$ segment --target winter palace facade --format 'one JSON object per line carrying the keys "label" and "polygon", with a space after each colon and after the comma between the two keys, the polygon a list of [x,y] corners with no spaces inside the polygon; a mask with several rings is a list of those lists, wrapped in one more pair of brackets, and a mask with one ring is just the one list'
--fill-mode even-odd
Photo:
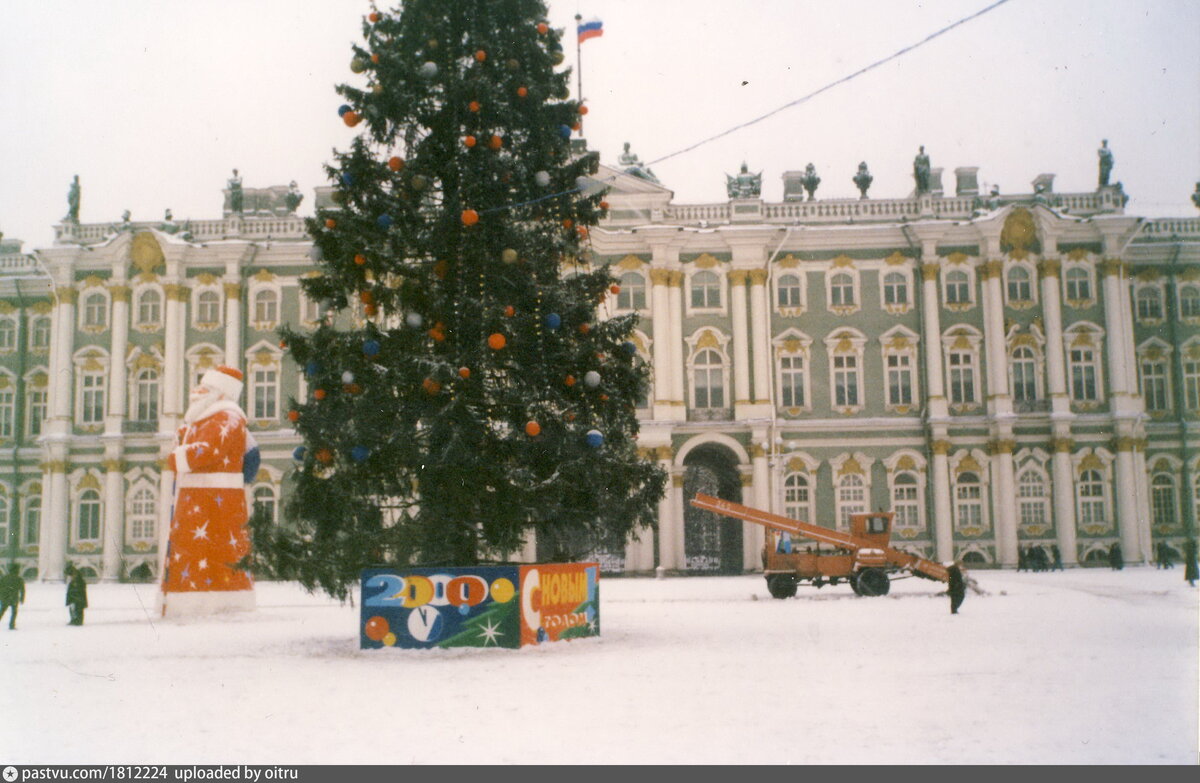
{"label": "winter palace facade", "polygon": [[[1147,562],[1161,541],[1180,552],[1200,509],[1200,218],[1144,219],[1126,214],[1119,184],[1081,193],[1054,193],[1052,175],[1039,176],[1032,193],[979,196],[973,169],[957,169],[955,194],[943,193],[936,168],[930,191],[898,199],[803,200],[799,173],[785,173],[782,203],[746,196],[704,205],[675,204],[672,193],[638,170],[600,169],[612,184],[609,218],[592,235],[592,263],[610,264],[621,285],[601,313],[638,312],[637,346],[652,370],[652,389],[640,406],[642,448],[672,476],[656,527],[618,551],[597,553],[610,571],[740,572],[759,568],[763,529],[694,510],[686,502],[697,490],[828,526],[843,527],[854,510],[892,509],[898,545],[937,559],[1013,567],[1020,547],[1057,545],[1067,566],[1098,561],[1118,542],[1127,561]],[[205,369],[221,362],[246,372],[245,409],[265,459],[248,492],[255,505],[281,519],[296,438],[286,419],[288,398],[305,396],[302,375],[280,349],[276,329],[283,323],[314,325],[323,313],[300,292],[299,280],[314,273],[304,226],[280,188],[245,191],[249,207],[214,220],[60,224],[54,246],[23,252],[20,243],[0,243],[0,561],[18,561],[29,578],[58,579],[69,561],[99,579],[153,579],[167,510],[159,472],[192,385]]]}

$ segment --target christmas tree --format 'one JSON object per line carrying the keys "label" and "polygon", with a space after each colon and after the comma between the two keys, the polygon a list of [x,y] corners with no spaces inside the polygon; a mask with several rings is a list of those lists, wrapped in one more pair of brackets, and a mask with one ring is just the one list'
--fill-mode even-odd
{"label": "christmas tree", "polygon": [[534,533],[543,552],[570,558],[602,546],[621,547],[632,530],[651,524],[666,480],[661,470],[637,453],[635,403],[647,390],[647,370],[630,340],[636,317],[600,318],[600,304],[617,289],[609,270],[589,264],[588,234],[607,206],[596,180],[597,156],[572,152],[570,137],[587,108],[570,99],[559,31],[549,27],[541,0],[412,0],[389,12],[373,11],[363,22],[365,46],[355,46],[350,67],[361,83],[340,85],[342,121],[359,133],[326,169],[336,188],[334,209],[321,209],[309,223],[319,275],[302,280],[306,296],[329,307],[328,321],[312,332],[283,329],[283,344],[306,375],[307,399],[293,401],[289,416],[302,437],[286,527],[253,522],[260,569],[342,596],[367,564],[468,564],[507,557]]}

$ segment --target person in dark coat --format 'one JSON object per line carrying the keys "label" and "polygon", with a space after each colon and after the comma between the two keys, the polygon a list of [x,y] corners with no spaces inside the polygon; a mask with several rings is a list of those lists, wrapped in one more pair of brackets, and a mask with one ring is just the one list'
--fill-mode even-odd
{"label": "person in dark coat", "polygon": [[85,579],[79,570],[71,568],[66,593],[66,603],[70,611],[70,625],[83,626],[84,610],[87,606],[87,587]]}
{"label": "person in dark coat", "polygon": [[0,579],[0,621],[6,612],[11,607],[11,613],[9,625],[9,630],[14,630],[17,617],[19,604],[25,601],[25,584],[19,573],[19,564],[10,564],[9,572]]}
{"label": "person in dark coat", "polygon": [[948,587],[947,591],[950,598],[950,606],[952,614],[957,614],[960,606],[965,598],[966,586],[965,579],[957,563],[952,563],[947,567],[948,579]]}
{"label": "person in dark coat", "polygon": [[1052,570],[1064,571],[1064,568],[1060,551],[1057,545],[1052,545],[1051,547],[1052,561],[1053,559]]}
{"label": "person in dark coat", "polygon": [[1017,570],[1018,572],[1025,571],[1029,567],[1027,549],[1026,547],[1018,547],[1018,561]]}
{"label": "person in dark coat", "polygon": [[1111,546],[1109,552],[1109,562],[1112,570],[1122,570],[1124,565],[1122,550],[1118,542],[1114,542]]}
{"label": "person in dark coat", "polygon": [[1184,545],[1185,579],[1191,587],[1195,587],[1196,580],[1200,577],[1198,573],[1197,554],[1197,543],[1195,539],[1189,538]]}

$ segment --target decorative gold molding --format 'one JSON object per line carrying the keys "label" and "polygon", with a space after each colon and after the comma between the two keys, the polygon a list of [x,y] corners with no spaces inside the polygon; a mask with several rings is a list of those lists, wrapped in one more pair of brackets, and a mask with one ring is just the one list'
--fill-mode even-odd
{"label": "decorative gold molding", "polygon": [[651,268],[649,272],[650,280],[652,285],[656,285],[665,286],[670,285],[671,274],[671,270],[659,268]]}
{"label": "decorative gold molding", "polygon": [[716,333],[711,329],[705,329],[700,336],[696,343],[696,349],[713,348],[720,349],[720,342]]}
{"label": "decorative gold molding", "polygon": [[684,278],[683,272],[678,270],[669,270],[669,280],[668,284],[673,287],[682,287]]}
{"label": "decorative gold molding", "polygon": [[1054,453],[1070,453],[1074,447],[1074,439],[1063,437],[1065,438],[1051,438],[1051,448]]}
{"label": "decorative gold molding", "polygon": [[67,286],[63,286],[56,289],[55,292],[60,304],[75,304],[78,297],[78,293],[73,287]]}
{"label": "decorative gold molding", "polygon": [[1061,260],[1057,258],[1044,258],[1039,262],[1038,267],[1039,275],[1043,278],[1059,278],[1061,267]]}
{"label": "decorative gold molding", "polygon": [[937,280],[940,273],[941,266],[936,263],[925,263],[921,265],[921,272],[923,280],[927,282]]}
{"label": "decorative gold molding", "polygon": [[885,263],[893,266],[905,264],[908,260],[905,256],[898,251],[892,251],[894,252],[884,259]]}
{"label": "decorative gold molding", "polygon": [[1006,454],[1011,455],[1015,449],[1016,445],[1015,441],[1010,439],[996,439],[998,440],[989,441],[988,445],[989,453],[993,455]]}
{"label": "decorative gold molding", "polygon": [[1135,450],[1136,443],[1136,439],[1128,436],[1123,436],[1114,439],[1114,449],[1118,452],[1131,452]]}
{"label": "decorative gold molding", "polygon": [[684,485],[684,476],[680,474],[673,474],[671,478],[672,480],[672,487],[681,489]]}
{"label": "decorative gold molding", "polygon": [[168,301],[172,300],[180,302],[187,302],[190,292],[187,287],[176,283],[166,283],[163,287],[166,298]]}
{"label": "decorative gold molding", "polygon": [[748,446],[747,451],[751,459],[763,458],[766,457],[766,452],[760,444],[752,443]]}
{"label": "decorative gold molding", "polygon": [[109,473],[113,472],[122,473],[127,469],[127,463],[122,459],[111,459],[102,462],[102,467],[104,471]]}
{"label": "decorative gold molding", "polygon": [[669,461],[673,459],[674,455],[673,449],[669,446],[659,446],[654,449],[654,454],[655,458],[661,461]]}
{"label": "decorative gold molding", "polygon": [[277,280],[276,275],[272,273],[269,269],[261,268],[258,272],[253,275],[251,279],[264,283],[269,283]]}
{"label": "decorative gold molding", "polygon": [[1156,282],[1162,278],[1163,276],[1158,269],[1151,267],[1147,268],[1144,268],[1136,273],[1135,278],[1139,283],[1151,283]]}
{"label": "decorative gold molding", "polygon": [[692,261],[696,268],[703,269],[710,269],[718,267],[720,263],[715,257],[708,253],[703,253]]}
{"label": "decorative gold molding", "polygon": [[793,269],[800,266],[800,261],[792,254],[790,253],[775,262],[776,266],[787,269]]}
{"label": "decorative gold molding", "polygon": [[754,269],[749,271],[749,277],[751,285],[754,286],[765,285],[769,277],[768,272],[764,269]]}
{"label": "decorative gold molding", "polygon": [[134,267],[144,274],[150,274],[165,263],[165,257],[160,245],[154,235],[147,230],[134,235],[130,248],[130,258]]}
{"label": "decorative gold molding", "polygon": [[956,475],[968,472],[982,473],[983,469],[973,455],[968,453],[959,463],[955,471]]}
{"label": "decorative gold molding", "polygon": [[842,463],[841,467],[838,471],[837,475],[839,478],[848,475],[864,475],[867,473],[855,457],[851,456],[846,461]]}
{"label": "decorative gold molding", "polygon": [[208,272],[197,274],[193,279],[198,285],[211,285],[218,282],[218,277]]}
{"label": "decorative gold molding", "polygon": [[982,276],[984,280],[989,280],[993,278],[1002,278],[1004,265],[1003,260],[997,259],[992,259],[982,266]]}
{"label": "decorative gold molding", "polygon": [[1084,261],[1089,255],[1088,251],[1082,248],[1077,247],[1068,252],[1067,256],[1071,261],[1078,262]]}
{"label": "decorative gold molding", "polygon": [[736,286],[743,286],[747,283],[748,274],[747,270],[736,269],[728,271],[727,275],[731,285]]}
{"label": "decorative gold molding", "polygon": [[108,289],[113,302],[129,302],[131,292],[131,288],[126,285],[111,285]]}
{"label": "decorative gold molding", "polygon": [[753,480],[753,476],[750,474],[744,474],[740,476],[741,486],[746,487],[751,487],[754,485]]}
{"label": "decorative gold molding", "polygon": [[1118,258],[1107,258],[1100,264],[1102,275],[1106,277],[1114,275],[1120,276],[1125,266],[1124,262]]}
{"label": "decorative gold molding", "polygon": [[53,310],[53,304],[48,300],[42,300],[34,303],[30,308],[34,313],[41,315],[47,315]]}
{"label": "decorative gold molding", "polygon": [[955,252],[945,257],[946,263],[953,265],[958,265],[965,264],[969,258],[966,254],[959,252]]}
{"label": "decorative gold molding", "polygon": [[224,285],[224,292],[227,299],[239,299],[241,292],[241,283],[236,283],[226,282]]}
{"label": "decorative gold molding", "polygon": [[622,260],[615,265],[615,268],[626,271],[637,271],[647,264],[645,261],[636,255],[630,254],[625,256]]}
{"label": "decorative gold molding", "polygon": [[849,256],[844,254],[840,254],[832,260],[831,264],[833,269],[840,268],[854,268],[855,264],[854,260]]}

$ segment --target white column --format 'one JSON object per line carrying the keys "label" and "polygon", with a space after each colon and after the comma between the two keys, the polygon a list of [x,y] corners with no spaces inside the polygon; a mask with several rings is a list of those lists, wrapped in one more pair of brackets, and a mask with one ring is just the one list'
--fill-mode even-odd
{"label": "white column", "polygon": [[[671,397],[673,403],[683,411],[685,407],[685,365],[683,355],[682,322],[682,293],[683,275],[681,271],[671,270],[668,290],[670,342],[670,375],[672,380]],[[681,412],[679,418],[685,418]]]}
{"label": "white column", "polygon": [[124,543],[124,486],[123,465],[120,457],[121,443],[106,443],[105,475],[104,522],[102,580],[107,581],[115,581],[119,580]]}
{"label": "white column", "polygon": [[163,415],[160,419],[160,429],[164,423],[172,434],[184,411],[183,368],[183,356],[178,347],[183,336],[184,323],[182,317],[184,310],[181,292],[186,290],[177,282],[170,282],[163,285],[166,294],[165,317],[165,334],[163,388]]}
{"label": "white column", "polygon": [[[770,382],[770,365],[772,353],[769,337],[768,311],[766,295],[766,284],[769,273],[764,269],[755,269],[750,271],[750,305],[754,388],[753,392],[755,405],[769,405],[771,397]],[[771,411],[759,409],[758,415],[771,415]]]}
{"label": "white column", "polygon": [[51,446],[48,472],[43,474],[43,498],[41,528],[39,532],[39,557],[38,576],[41,581],[62,579],[68,538],[69,514],[66,471],[66,445]]}
{"label": "white column", "polygon": [[[664,471],[668,478],[666,490],[663,497],[658,504],[658,550],[656,554],[657,564],[665,568],[671,568],[671,531],[673,523],[673,489],[671,485],[672,455],[669,447],[661,447],[657,450],[659,468]],[[649,565],[653,567],[656,563],[652,561]]]}
{"label": "white column", "polygon": [[[1136,478],[1135,501],[1137,510],[1139,541],[1142,563],[1151,564],[1153,557],[1153,545],[1150,515],[1149,480],[1145,450],[1148,442],[1141,436],[1134,442],[1134,470]],[[1183,486],[1179,499],[1184,503],[1191,502],[1191,493]]]}
{"label": "white column", "polygon": [[945,395],[941,331],[940,326],[940,306],[938,293],[939,263],[926,263],[921,266],[922,281],[922,306],[926,367],[926,380],[931,417],[944,418],[948,414]]}
{"label": "white column", "polygon": [[109,434],[120,434],[122,430],[122,423],[127,413],[128,385],[128,375],[125,361],[128,351],[130,289],[124,282],[123,274],[115,278],[116,282],[109,288],[112,299],[112,336],[110,372],[108,386],[108,414],[105,424],[105,431]]}
{"label": "white column", "polygon": [[74,340],[76,290],[67,284],[57,288],[58,305],[54,309],[52,319],[52,335],[50,365],[51,378],[48,390],[49,423],[48,431],[68,435],[71,427],[71,406],[73,375],[72,355]]}
{"label": "white column", "polygon": [[670,489],[671,507],[670,517],[667,528],[661,534],[665,551],[669,548],[669,555],[664,557],[664,564],[668,569],[683,570],[685,561],[684,510],[683,484],[684,478],[682,472],[672,476]]}
{"label": "white column", "polygon": [[[741,407],[751,404],[750,389],[750,371],[749,362],[746,293],[747,270],[735,269],[728,272],[733,351],[734,406]],[[741,414],[737,414],[736,418],[742,418]]]}
{"label": "white column", "polygon": [[1127,563],[1142,559],[1135,487],[1137,481],[1133,451],[1133,438],[1119,437],[1117,444],[1116,469],[1116,488],[1119,532],[1123,557]]}
{"label": "white column", "polygon": [[670,316],[668,291],[670,275],[668,270],[655,268],[650,270],[651,290],[651,309],[653,346],[652,351],[654,410],[654,419],[662,421],[670,418],[670,405],[672,398],[671,357]]}
{"label": "white column", "polygon": [[1045,258],[1038,267],[1041,275],[1043,316],[1046,333],[1046,362],[1047,386],[1054,413],[1069,413],[1069,398],[1067,392],[1067,379],[1061,308],[1060,261],[1056,258]]}
{"label": "white column", "polygon": [[954,559],[953,534],[953,516],[948,454],[951,444],[946,440],[940,439],[934,441],[932,462],[933,474],[933,493],[935,518],[933,521],[937,556],[938,560],[945,562]]}
{"label": "white column", "polygon": [[993,488],[997,502],[994,507],[998,509],[998,516],[995,520],[997,550],[1000,562],[1004,565],[1017,565],[1018,544],[1013,452],[1014,443],[1011,439],[1011,433],[1005,433],[1006,437],[993,442],[993,451],[992,462],[996,469]]}
{"label": "white column", "polygon": [[1126,409],[1131,388],[1128,383],[1129,374],[1127,364],[1126,343],[1122,333],[1125,326],[1122,298],[1127,291],[1122,278],[1122,262],[1118,259],[1108,259],[1102,264],[1103,276],[1105,321],[1106,321],[1106,340],[1108,364],[1108,385],[1117,403],[1113,408],[1119,413]]}
{"label": "white column", "polygon": [[1053,496],[1058,546],[1065,565],[1077,565],[1078,558],[1073,469],[1070,455],[1072,444],[1069,439],[1056,437],[1053,442],[1054,453],[1052,460],[1053,482]]}
{"label": "white column", "polygon": [[[161,586],[162,584],[171,526],[174,504],[175,484],[176,474],[164,468],[161,473],[160,480],[157,531],[157,568],[155,576]],[[168,442],[161,445],[160,464],[164,464],[173,444]]]}
{"label": "white column", "polygon": [[236,280],[226,281],[224,287],[226,301],[225,312],[225,348],[224,365],[241,369],[242,363],[242,340],[241,285]]}
{"label": "white column", "polygon": [[[754,443],[750,450],[752,462],[753,501],[749,504],[760,509],[767,510],[771,509],[770,486],[770,471],[767,455],[763,448]],[[765,527],[750,523],[743,523],[743,539],[744,569],[750,571],[759,571],[762,567],[761,553],[765,542]]]}
{"label": "white column", "polygon": [[987,361],[988,397],[993,404],[989,406],[992,415],[1004,415],[1012,412],[1011,403],[1008,392],[1007,377],[1006,339],[1005,335],[1002,288],[1003,264],[1002,260],[991,260],[984,266],[985,326],[984,330]]}

